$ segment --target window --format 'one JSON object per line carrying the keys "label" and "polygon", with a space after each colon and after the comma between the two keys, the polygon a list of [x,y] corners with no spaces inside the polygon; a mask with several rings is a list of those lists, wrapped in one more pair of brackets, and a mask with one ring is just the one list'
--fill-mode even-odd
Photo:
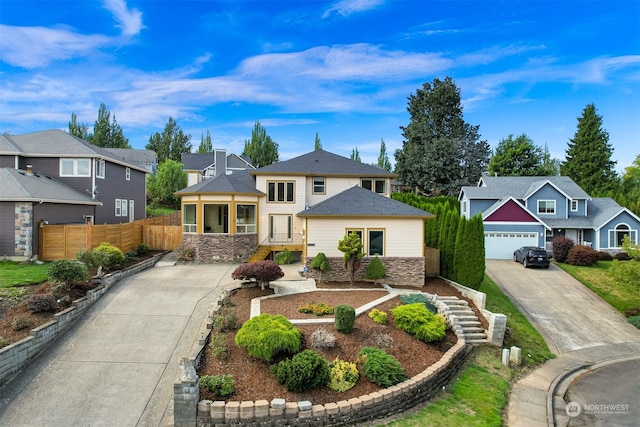
{"label": "window", "polygon": [[538,214],[555,214],[556,210],[556,201],[554,200],[539,200],[538,203]]}
{"label": "window", "polygon": [[95,169],[96,177],[99,178],[104,179],[105,177],[105,161],[103,160],[95,160]]}
{"label": "window", "polygon": [[571,211],[574,212],[578,211],[578,201],[576,200],[571,200]]}
{"label": "window", "polygon": [[386,180],[382,179],[362,178],[361,181],[361,185],[362,187],[380,194],[384,194],[386,191]]}
{"label": "window", "polygon": [[125,172],[126,180],[129,181],[130,179],[131,171],[129,167],[127,167]]}
{"label": "window", "polygon": [[313,194],[325,194],[325,178],[323,177],[313,177]]}
{"label": "window", "polygon": [[60,177],[91,177],[91,159],[66,159],[62,158],[60,161]]}
{"label": "window", "polygon": [[256,205],[238,204],[236,207],[236,233],[240,234],[251,233],[256,233]]}
{"label": "window", "polygon": [[115,199],[115,216],[122,216],[121,199]]}
{"label": "window", "polygon": [[368,230],[368,255],[373,256],[377,255],[380,256],[384,256],[384,230]]}
{"label": "window", "polygon": [[124,199],[123,199],[121,201],[121,216],[125,216],[124,217],[128,216],[128,200]]}
{"label": "window", "polygon": [[276,182],[267,182],[267,190],[268,202],[288,203],[292,203],[295,201],[294,188],[294,181],[278,181]]}
{"label": "window", "polygon": [[609,247],[616,248],[621,248],[625,236],[629,236],[632,243],[636,243],[636,230],[631,230],[627,224],[618,224],[613,230],[609,230]]}
{"label": "window", "polygon": [[196,232],[196,204],[184,204],[183,207],[183,220],[182,218],[183,226],[183,232],[189,232],[193,233]]}

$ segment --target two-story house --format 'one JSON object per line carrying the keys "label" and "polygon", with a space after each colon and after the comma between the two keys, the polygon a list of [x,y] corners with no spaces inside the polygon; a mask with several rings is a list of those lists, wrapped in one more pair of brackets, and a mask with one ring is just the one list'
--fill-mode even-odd
{"label": "two-story house", "polygon": [[256,168],[244,157],[233,154],[227,155],[225,149],[215,149],[213,153],[209,154],[195,153],[182,153],[181,158],[183,169],[187,175],[187,186],[193,185],[206,179],[209,179],[221,174],[229,174],[246,170],[252,170]]}
{"label": "two-story house", "polygon": [[[381,256],[389,274],[387,280],[420,286],[424,285],[424,220],[433,217],[429,213],[397,201],[391,198],[391,181],[396,175],[378,167],[365,164],[321,150],[316,151],[250,171],[217,176],[176,192],[181,198],[183,217],[183,247],[194,248],[199,262],[244,262],[250,259],[265,258],[269,253],[288,249],[299,254],[307,262],[322,251],[336,266],[341,266],[343,254],[337,249],[338,241],[348,233],[354,232],[360,236],[364,247],[363,272],[371,257]],[[344,269],[335,267],[335,275]]]}
{"label": "two-story house", "polygon": [[38,231],[40,223],[57,224],[67,224],[92,222],[96,224],[128,222],[146,217],[146,168],[123,161],[120,156],[75,137],[61,130],[49,130],[19,135],[0,135],[0,255],[28,258],[38,253]]}
{"label": "two-story house", "polygon": [[564,236],[572,239],[576,243],[590,246],[597,250],[616,252],[620,250],[622,240],[626,234],[637,244],[640,227],[640,218],[610,198],[592,198],[569,177],[561,176],[533,177],[501,177],[483,176],[476,187],[466,186],[462,188],[459,196],[461,215],[469,218],[478,213],[482,214],[484,225],[486,258],[501,259],[512,258],[514,250],[522,246],[545,247],[549,252],[552,248],[552,240],[557,236]]}

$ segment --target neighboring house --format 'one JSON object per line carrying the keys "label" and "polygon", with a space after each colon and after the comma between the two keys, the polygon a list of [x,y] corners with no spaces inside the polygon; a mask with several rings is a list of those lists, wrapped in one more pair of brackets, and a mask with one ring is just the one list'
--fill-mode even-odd
{"label": "neighboring house", "polygon": [[341,252],[337,249],[338,241],[350,232],[358,233],[363,243],[364,256],[360,273],[362,277],[370,259],[380,256],[388,271],[387,281],[422,286],[424,282],[424,220],[433,215],[390,198],[393,174],[378,167],[361,163],[321,150],[317,150],[290,160],[276,163],[257,169],[229,175],[221,175],[186,188],[176,193],[182,200],[183,222],[183,247],[195,248],[197,260],[201,262],[240,262],[267,257],[270,253],[288,249],[299,254],[306,263],[321,251],[331,260],[333,273],[341,277],[344,272]]}
{"label": "neighboring house", "polygon": [[459,197],[461,214],[468,218],[478,213],[482,214],[484,225],[486,258],[501,259],[512,258],[514,250],[522,246],[537,246],[552,251],[552,240],[559,235],[573,239],[575,243],[590,246],[599,251],[616,252],[620,250],[623,237],[627,234],[634,243],[638,243],[640,220],[636,215],[609,198],[592,198],[569,177],[559,176],[537,177],[499,177],[483,176],[476,187],[466,186],[462,188]]}
{"label": "neighboring house", "polygon": [[157,172],[157,156],[156,152],[152,150],[142,149],[112,148],[106,148],[106,149],[124,162],[141,167],[154,174]]}
{"label": "neighboring house", "polygon": [[211,154],[187,153],[183,153],[181,157],[183,168],[187,175],[187,186],[193,185],[206,179],[209,179],[221,174],[230,174],[241,171],[255,169],[248,160],[243,157],[233,154],[226,155],[226,150],[221,149],[217,149]]}
{"label": "neighboring house", "polygon": [[125,222],[146,218],[146,196],[145,185],[146,169],[126,162],[106,149],[100,148],[60,130],[49,130],[20,135],[0,135],[0,256],[29,258],[37,254],[39,227],[40,223],[57,224],[68,224],[92,222],[96,224]]}

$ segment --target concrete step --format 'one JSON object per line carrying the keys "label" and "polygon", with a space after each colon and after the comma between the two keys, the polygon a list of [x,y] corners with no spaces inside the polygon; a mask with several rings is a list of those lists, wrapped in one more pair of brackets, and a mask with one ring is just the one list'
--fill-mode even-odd
{"label": "concrete step", "polygon": [[445,301],[442,302],[445,302],[447,305],[452,306],[469,306],[468,302],[464,300],[449,300]]}
{"label": "concrete step", "polygon": [[477,321],[479,319],[473,314],[463,314],[461,315],[455,315],[459,322],[460,321],[473,321],[473,320]]}
{"label": "concrete step", "polygon": [[464,334],[465,340],[470,339],[486,339],[487,337],[485,333],[484,332],[480,333],[467,333],[465,330]]}
{"label": "concrete step", "polygon": [[488,339],[467,339],[465,336],[465,340],[466,344],[485,344],[489,343]]}
{"label": "concrete step", "polygon": [[485,331],[482,327],[478,326],[462,326],[463,331],[466,333],[485,333]]}

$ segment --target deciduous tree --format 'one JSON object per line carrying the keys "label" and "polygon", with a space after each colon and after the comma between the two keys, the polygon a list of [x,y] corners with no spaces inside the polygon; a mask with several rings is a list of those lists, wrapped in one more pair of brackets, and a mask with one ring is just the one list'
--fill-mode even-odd
{"label": "deciduous tree", "polygon": [[579,116],[576,133],[569,143],[566,152],[566,159],[561,166],[561,173],[572,178],[582,189],[592,196],[607,195],[618,187],[618,178],[614,169],[616,162],[611,160],[613,149],[609,142],[609,135],[602,127],[602,116],[598,115],[594,104],[588,104],[584,109],[580,118]]}
{"label": "deciduous tree", "polygon": [[392,168],[391,165],[386,149],[386,145],[383,138],[382,140],[381,138],[381,143],[379,156],[378,158],[377,165],[385,170],[390,172]]}
{"label": "deciduous tree", "polygon": [[259,121],[256,121],[252,132],[251,139],[245,140],[244,150],[242,155],[247,156],[251,159],[251,163],[256,167],[261,167],[269,165],[278,161],[279,160],[278,149],[278,145],[267,133],[265,128],[261,125]]}
{"label": "deciduous tree", "polygon": [[157,175],[149,175],[147,181],[147,190],[154,205],[163,204],[174,208],[178,208],[180,203],[179,199],[173,193],[184,188],[187,180],[186,174],[182,167],[182,164],[171,159],[167,159],[158,166]]}
{"label": "deciduous tree", "polygon": [[108,148],[131,148],[128,140],[124,135],[122,128],[117,123],[114,113],[112,121],[111,119],[111,113],[103,102],[99,107],[98,116],[94,124],[93,135],[88,135],[88,141],[97,146]]}
{"label": "deciduous tree", "polygon": [[361,162],[361,160],[359,152],[357,146],[352,150],[352,152],[350,158],[355,161],[360,162]]}
{"label": "deciduous tree", "polygon": [[322,149],[322,145],[320,140],[318,132],[316,132],[315,136],[315,140],[314,149],[315,151],[320,150]]}
{"label": "deciduous tree", "polygon": [[77,122],[77,117],[74,112],[71,115],[71,120],[68,125],[69,134],[77,137],[86,141],[90,140],[89,139],[89,135],[88,128],[86,124]]}

